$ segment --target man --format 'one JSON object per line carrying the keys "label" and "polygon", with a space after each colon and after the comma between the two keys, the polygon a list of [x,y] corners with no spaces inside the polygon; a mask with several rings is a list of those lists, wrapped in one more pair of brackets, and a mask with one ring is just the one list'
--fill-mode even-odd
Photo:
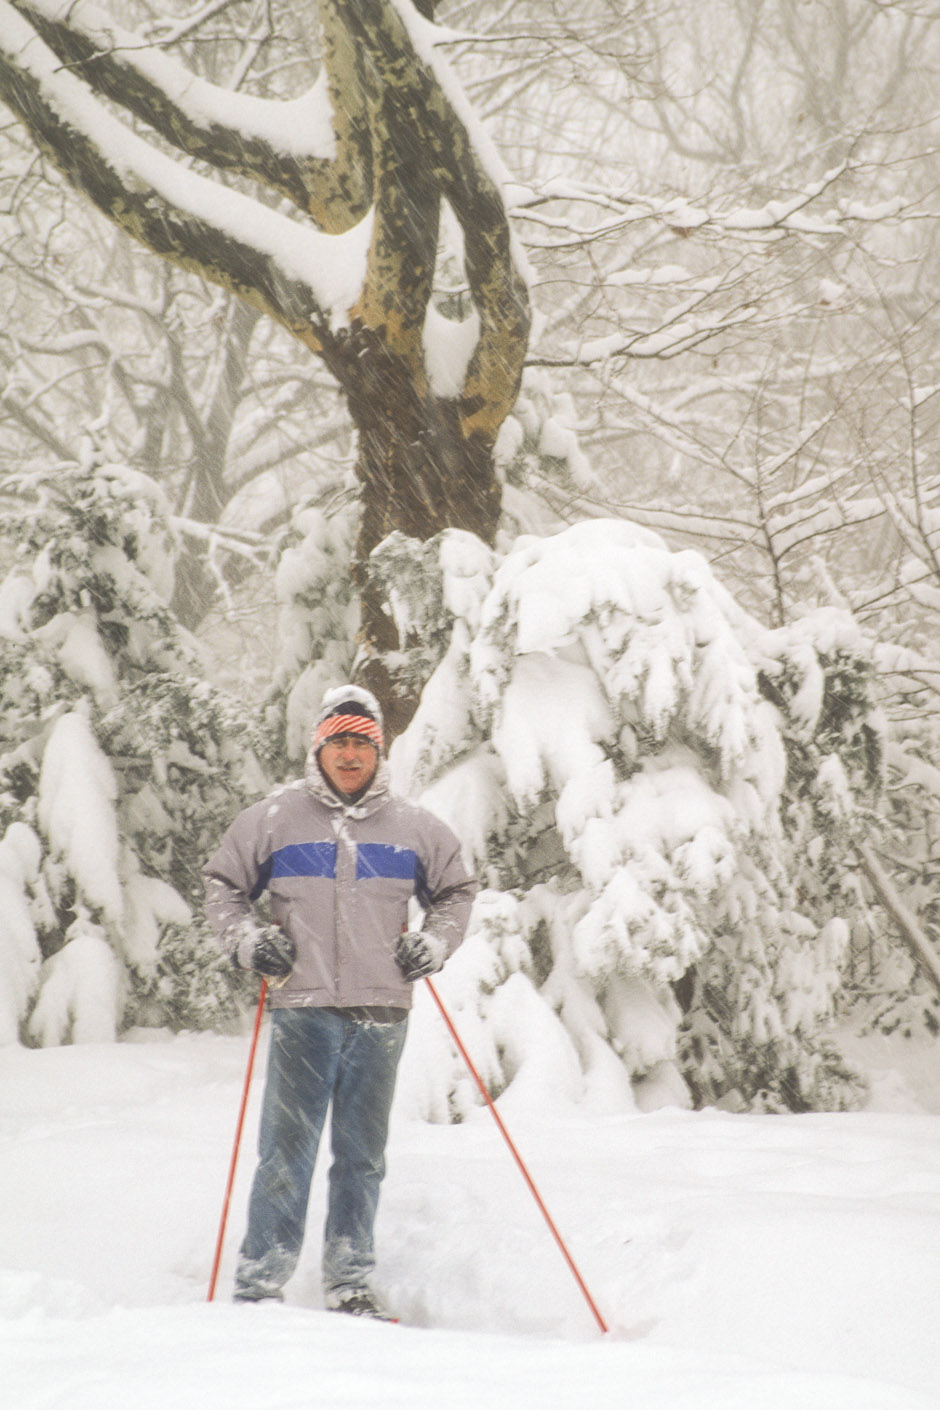
{"label": "man", "polygon": [[[457,838],[435,815],[389,792],[380,707],[370,692],[348,685],[326,692],[313,733],[304,776],[239,814],[206,866],[207,914],[223,948],[237,964],[272,979],[272,1032],[259,1135],[259,1159],[249,1202],[247,1231],[237,1260],[235,1300],[279,1299],[299,1259],[316,1154],[329,1107],[332,1155],[322,1264],[325,1305],[333,1310],[384,1318],[370,1281],[374,1265],[373,1234],[394,1085],[415,981],[438,970],[463,939],[477,884],[464,867]],[[274,924],[260,923],[251,906],[267,889]],[[425,912],[421,930],[409,930],[409,908],[413,897]]]}

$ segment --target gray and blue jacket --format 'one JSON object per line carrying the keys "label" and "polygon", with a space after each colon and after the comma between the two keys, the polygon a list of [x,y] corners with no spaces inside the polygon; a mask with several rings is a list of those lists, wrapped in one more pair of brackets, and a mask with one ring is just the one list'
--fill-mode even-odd
{"label": "gray and blue jacket", "polygon": [[238,957],[240,944],[254,933],[253,903],[268,892],[272,918],[294,941],[297,951],[293,972],[283,986],[272,990],[271,1002],[274,1007],[411,1007],[413,990],[395,964],[394,949],[402,931],[411,927],[409,904],[415,899],[425,913],[423,930],[443,941],[450,956],[464,937],[477,884],[465,869],[456,835],[428,810],[389,793],[386,761],[382,760],[367,793],[355,803],[346,803],[332,791],[311,758],[305,778],[285,786],[238,814],[204,869],[207,916],[225,953]]}

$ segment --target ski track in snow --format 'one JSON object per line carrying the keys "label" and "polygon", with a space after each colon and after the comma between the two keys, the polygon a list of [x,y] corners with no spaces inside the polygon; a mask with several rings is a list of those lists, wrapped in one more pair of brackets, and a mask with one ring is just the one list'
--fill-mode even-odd
{"label": "ski track in snow", "polygon": [[0,1048],[0,1385],[10,1410],[284,1410],[365,1407],[637,1407],[649,1410],[916,1410],[939,1406],[940,1348],[935,1329],[940,1283],[940,1116],[917,1105],[908,1079],[885,1072],[880,1109],[846,1115],[740,1116],[715,1111],[604,1115],[565,1104],[536,1112],[507,1096],[500,1109],[612,1333],[603,1337],[486,1111],[459,1126],[430,1126],[409,1116],[406,1091],[396,1109],[379,1227],[380,1289],[403,1320],[394,1328],[323,1313],[318,1288],[319,1237],[325,1194],[323,1169],[317,1169],[305,1252],[284,1306],[242,1307],[227,1301],[251,1174],[261,1076],[254,1081],[216,1302],[205,1300],[247,1049],[245,1038],[141,1033],[136,1042],[38,1050]]}

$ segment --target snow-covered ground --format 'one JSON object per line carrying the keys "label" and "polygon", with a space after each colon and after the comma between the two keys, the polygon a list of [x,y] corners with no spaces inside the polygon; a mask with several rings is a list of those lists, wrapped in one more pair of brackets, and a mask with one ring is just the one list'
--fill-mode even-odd
{"label": "snow-covered ground", "polygon": [[564,1105],[527,1111],[508,1093],[503,1114],[612,1332],[604,1338],[484,1109],[460,1126],[428,1125],[411,1116],[406,1082],[396,1112],[380,1226],[381,1288],[402,1317],[398,1327],[365,1323],[320,1311],[316,1263],[325,1189],[318,1170],[305,1257],[284,1306],[236,1307],[229,1302],[233,1253],[242,1229],[262,1073],[256,1071],[217,1298],[209,1305],[206,1295],[247,1050],[247,1038],[145,1032],[119,1044],[0,1050],[0,1388],[9,1410],[327,1410],[331,1407],[501,1407],[636,1407],[651,1410],[916,1410],[940,1404],[940,1069],[937,1056],[913,1055],[905,1070],[895,1049],[867,1049],[877,1071],[870,1110],[852,1115],[750,1116],[673,1110],[612,1116]]}

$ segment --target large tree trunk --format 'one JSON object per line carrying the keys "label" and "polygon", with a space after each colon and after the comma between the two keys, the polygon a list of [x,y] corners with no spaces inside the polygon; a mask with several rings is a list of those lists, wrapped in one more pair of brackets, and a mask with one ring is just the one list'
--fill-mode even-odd
{"label": "large tree trunk", "polygon": [[356,558],[356,576],[362,599],[360,675],[384,704],[390,738],[406,728],[418,700],[402,683],[391,665],[401,644],[384,602],[371,584],[366,569],[371,552],[393,530],[423,541],[449,527],[467,530],[492,543],[500,513],[501,498],[491,443],[482,435],[463,435],[458,401],[435,398],[426,388],[419,390],[405,358],[391,354],[373,330],[359,324],[343,348],[350,362],[344,379],[350,412],[358,433],[357,472],[361,487],[361,513]]}

